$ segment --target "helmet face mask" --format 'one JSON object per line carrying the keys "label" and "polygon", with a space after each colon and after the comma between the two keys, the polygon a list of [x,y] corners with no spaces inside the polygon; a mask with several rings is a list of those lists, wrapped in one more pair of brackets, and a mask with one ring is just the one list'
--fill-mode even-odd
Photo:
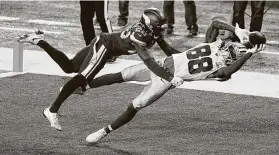
{"label": "helmet face mask", "polygon": [[156,38],[161,37],[163,37],[166,33],[167,28],[166,19],[163,14],[159,9],[154,8],[150,8],[145,10],[141,18],[141,23],[142,23],[153,33]]}

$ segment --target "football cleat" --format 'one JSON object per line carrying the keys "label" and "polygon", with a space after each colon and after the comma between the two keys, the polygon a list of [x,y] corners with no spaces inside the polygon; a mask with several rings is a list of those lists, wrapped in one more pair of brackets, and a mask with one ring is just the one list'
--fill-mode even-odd
{"label": "football cleat", "polygon": [[36,45],[40,40],[44,40],[44,33],[42,31],[38,30],[36,31],[34,32],[36,33],[30,34],[25,34],[17,39],[18,42],[23,43],[32,43],[30,44]]}
{"label": "football cleat", "polygon": [[[86,91],[86,89],[81,88],[83,87],[78,87],[73,93],[73,94],[84,95]],[[63,88],[64,87],[60,87],[59,91],[60,89],[60,93],[61,92]]]}
{"label": "football cleat", "polygon": [[59,131],[62,131],[62,129],[58,121],[57,113],[53,113],[49,111],[49,107],[47,108],[43,111],[43,115],[48,119],[51,125],[51,127],[53,127]]}
{"label": "football cleat", "polygon": [[104,128],[101,129],[87,136],[86,141],[86,142],[91,143],[95,143],[105,137],[107,134],[104,129]]}

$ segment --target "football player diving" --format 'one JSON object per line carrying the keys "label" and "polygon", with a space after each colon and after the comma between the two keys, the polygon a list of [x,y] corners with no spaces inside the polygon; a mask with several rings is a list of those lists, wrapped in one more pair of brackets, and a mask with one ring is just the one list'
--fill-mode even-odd
{"label": "football player diving", "polygon": [[[219,81],[225,81],[230,79],[232,74],[239,70],[252,55],[264,49],[266,38],[261,32],[250,32],[244,29],[240,29],[238,25],[234,27],[217,18],[213,20],[213,21],[206,34],[206,38],[205,43],[202,43],[184,52],[181,52],[169,47],[163,40],[161,43],[159,39],[158,43],[160,46],[169,57],[164,58],[158,62],[164,69],[175,77],[179,77],[186,81],[190,81],[211,79],[215,79]],[[169,90],[175,87],[168,81],[160,77],[149,71],[147,67],[143,63],[139,63],[123,70],[117,73],[103,75],[91,81],[90,85],[92,88],[110,84],[131,81],[151,81],[143,90],[139,96],[135,98],[125,111],[113,122],[109,125],[87,136],[86,141],[89,143],[95,143],[110,133],[132,120],[139,110],[153,103],[165,94]],[[227,40],[222,40],[219,38],[215,38],[218,36],[219,30],[225,30],[233,32],[239,37],[240,43]]]}
{"label": "football player diving", "polygon": [[96,75],[104,66],[109,58],[113,56],[128,55],[135,54],[137,53],[147,67],[149,69],[156,75],[169,82],[174,86],[178,86],[183,83],[183,79],[179,77],[175,77],[164,69],[163,66],[159,65],[148,51],[157,41],[164,42],[163,44],[168,44],[164,41],[164,37],[167,27],[166,19],[161,11],[155,8],[149,8],[144,11],[139,22],[136,23],[127,29],[121,32],[109,33],[111,34],[105,33],[101,34],[92,40],[90,44],[78,52],[73,59],[69,59],[64,53],[51,46],[48,42],[44,40],[44,36],[42,32],[38,31],[34,34],[28,35],[29,34],[24,35],[17,40],[20,42],[27,42],[38,46],[46,51],[49,55],[61,68],[65,73],[77,73],[77,75],[70,79],[63,87],[59,95],[53,103],[43,111],[44,116],[48,119],[52,127],[56,128],[58,130],[62,130],[62,129],[58,121],[57,113],[62,104],[76,89],[81,87],[84,90],[90,87],[89,83],[93,80]]}

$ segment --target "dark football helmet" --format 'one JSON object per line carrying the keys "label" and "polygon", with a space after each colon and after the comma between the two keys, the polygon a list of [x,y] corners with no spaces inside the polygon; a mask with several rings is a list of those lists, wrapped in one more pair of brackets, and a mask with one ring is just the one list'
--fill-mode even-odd
{"label": "dark football helmet", "polygon": [[155,38],[163,37],[166,33],[167,27],[167,23],[166,19],[164,15],[159,9],[155,8],[149,8],[145,10],[141,18],[140,22],[143,24],[154,34]]}

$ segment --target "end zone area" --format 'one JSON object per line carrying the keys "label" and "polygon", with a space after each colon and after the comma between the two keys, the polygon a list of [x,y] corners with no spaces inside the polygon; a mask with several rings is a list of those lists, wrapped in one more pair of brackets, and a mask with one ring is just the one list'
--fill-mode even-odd
{"label": "end zone area", "polygon": [[65,102],[60,111],[61,117],[59,118],[63,131],[59,132],[49,127],[49,122],[43,117],[42,112],[56,97],[60,88],[69,77],[27,73],[15,76],[0,78],[0,105],[2,110],[0,120],[0,154],[123,154],[255,154],[278,154],[279,124],[279,99],[274,98],[262,97],[186,89],[173,89],[151,106],[141,110],[132,122],[107,136],[96,145],[89,146],[84,142],[87,135],[112,122],[142,90],[144,86],[142,85],[128,83],[112,85],[90,90],[83,96],[73,95]]}

